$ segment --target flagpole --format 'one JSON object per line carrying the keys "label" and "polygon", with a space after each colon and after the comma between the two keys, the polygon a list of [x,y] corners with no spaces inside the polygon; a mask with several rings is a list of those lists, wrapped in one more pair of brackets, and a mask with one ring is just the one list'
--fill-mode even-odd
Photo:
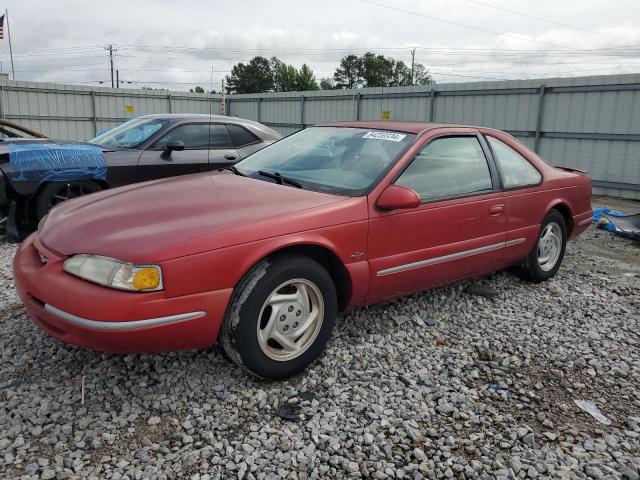
{"label": "flagpole", "polygon": [[12,80],[16,81],[15,80],[15,75],[13,57],[11,39],[9,22],[8,11],[9,10],[5,9],[5,16],[7,24],[7,33],[9,45],[12,74]]}

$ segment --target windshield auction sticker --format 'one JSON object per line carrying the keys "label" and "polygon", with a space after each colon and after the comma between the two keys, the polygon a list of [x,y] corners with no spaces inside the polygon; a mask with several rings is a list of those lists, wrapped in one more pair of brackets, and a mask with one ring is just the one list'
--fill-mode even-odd
{"label": "windshield auction sticker", "polygon": [[405,134],[395,133],[396,132],[378,131],[372,131],[365,133],[362,138],[383,140],[399,142],[407,136]]}

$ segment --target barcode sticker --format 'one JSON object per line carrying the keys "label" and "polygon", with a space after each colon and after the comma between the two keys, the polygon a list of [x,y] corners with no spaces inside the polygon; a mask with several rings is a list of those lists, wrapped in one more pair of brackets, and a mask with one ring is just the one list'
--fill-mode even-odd
{"label": "barcode sticker", "polygon": [[407,135],[401,133],[382,131],[370,131],[365,134],[362,138],[384,140],[398,142],[404,139]]}

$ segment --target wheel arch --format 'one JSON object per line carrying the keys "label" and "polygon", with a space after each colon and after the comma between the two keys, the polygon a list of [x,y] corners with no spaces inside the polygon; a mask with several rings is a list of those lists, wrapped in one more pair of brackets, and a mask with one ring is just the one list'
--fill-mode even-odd
{"label": "wheel arch", "polygon": [[252,262],[250,266],[235,285],[234,290],[241,283],[243,278],[264,260],[273,259],[290,254],[295,254],[305,256],[316,261],[326,268],[336,287],[339,311],[344,311],[349,304],[352,296],[352,280],[348,270],[343,262],[333,249],[324,244],[306,241],[304,242],[281,245],[276,246],[267,252],[262,254],[258,259]]}
{"label": "wheel arch", "polygon": [[573,214],[571,209],[567,202],[561,201],[557,201],[551,205],[547,211],[556,210],[564,217],[567,233],[567,238],[570,238],[574,225],[573,218]]}

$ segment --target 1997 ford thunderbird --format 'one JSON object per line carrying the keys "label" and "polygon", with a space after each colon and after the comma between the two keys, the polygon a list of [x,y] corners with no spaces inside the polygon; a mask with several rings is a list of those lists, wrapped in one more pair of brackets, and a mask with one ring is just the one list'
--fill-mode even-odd
{"label": "1997 ford thunderbird", "polygon": [[18,250],[14,264],[15,284],[31,318],[44,330],[61,341],[100,350],[137,352],[200,348],[213,344],[218,337],[231,359],[251,373],[264,378],[283,378],[301,371],[320,354],[328,340],[339,312],[518,264],[530,280],[540,282],[555,275],[564,256],[566,241],[585,231],[591,221],[591,181],[583,171],[551,166],[508,134],[491,129],[430,123],[348,122],[305,129],[255,153],[228,170],[155,181],[115,189],[72,200],[55,208]]}

